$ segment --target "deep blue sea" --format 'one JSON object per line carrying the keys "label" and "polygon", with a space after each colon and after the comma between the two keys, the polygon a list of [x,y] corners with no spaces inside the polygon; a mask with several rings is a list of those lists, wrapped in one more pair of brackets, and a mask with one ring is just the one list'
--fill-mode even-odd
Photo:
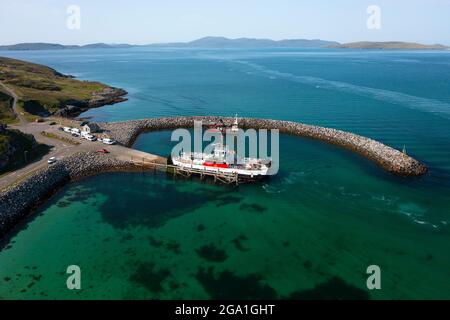
{"label": "deep blue sea", "polygon": [[[7,56],[44,64],[83,80],[99,81],[129,91],[127,102],[90,110],[82,115],[96,121],[112,121],[176,115],[233,115],[290,120],[346,130],[373,138],[398,149],[406,148],[407,153],[426,163],[431,170],[425,177],[405,179],[393,176],[366,160],[345,150],[306,139],[281,136],[281,167],[279,175],[262,184],[232,188],[145,174],[108,174],[70,184],[39,210],[23,229],[12,235],[7,248],[0,252],[0,296],[4,298],[200,298],[296,298],[321,297],[391,299],[450,298],[450,51],[405,51],[318,49],[231,49],[225,50],[132,48],[128,49],[0,52],[0,56]],[[170,150],[169,132],[143,134],[134,145],[139,149],[167,156]],[[65,267],[77,263],[86,275],[84,290],[73,293],[65,288]],[[383,281],[382,290],[368,291],[366,285],[366,267],[372,264],[380,265]]]}

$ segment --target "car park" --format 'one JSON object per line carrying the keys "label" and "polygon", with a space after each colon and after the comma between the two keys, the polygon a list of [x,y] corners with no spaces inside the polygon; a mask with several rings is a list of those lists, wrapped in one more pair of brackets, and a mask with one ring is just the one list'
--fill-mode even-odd
{"label": "car park", "polygon": [[73,134],[78,134],[79,137],[81,134],[81,133],[80,129],[76,128],[71,128],[70,132]]}

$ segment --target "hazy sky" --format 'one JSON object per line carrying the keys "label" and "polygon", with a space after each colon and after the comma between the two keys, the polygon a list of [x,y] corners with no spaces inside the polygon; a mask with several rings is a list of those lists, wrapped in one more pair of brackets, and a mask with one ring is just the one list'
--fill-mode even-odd
{"label": "hazy sky", "polygon": [[[380,41],[394,40],[450,44],[450,0],[275,0],[90,0],[0,0],[0,44],[10,44],[22,42],[49,42],[67,44],[83,44],[96,42],[141,44],[159,42],[188,41],[205,36],[248,37],[280,39],[289,38],[317,38],[347,42],[363,40]],[[368,5],[378,5],[381,10],[381,30],[369,30],[365,24],[369,16],[366,12]],[[81,30],[71,30],[66,27],[67,16],[67,7],[76,4],[81,10]]]}

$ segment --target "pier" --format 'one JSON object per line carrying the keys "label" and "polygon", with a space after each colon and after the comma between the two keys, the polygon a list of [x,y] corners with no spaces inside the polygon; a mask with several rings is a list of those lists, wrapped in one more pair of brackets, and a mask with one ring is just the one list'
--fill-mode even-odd
{"label": "pier", "polygon": [[225,173],[217,171],[206,171],[193,168],[184,168],[173,165],[168,164],[151,162],[146,162],[143,158],[142,162],[140,159],[131,159],[132,163],[137,166],[141,167],[147,171],[149,170],[165,172],[174,176],[180,176],[186,178],[190,178],[193,176],[198,176],[202,181],[206,178],[212,178],[214,182],[217,182],[225,184],[232,184],[237,185],[243,181],[237,173]]}
{"label": "pier", "polygon": [[[427,168],[424,164],[405,153],[372,139],[349,132],[335,129],[311,125],[290,121],[285,121],[268,119],[248,118],[241,118],[239,124],[242,129],[278,129],[281,133],[313,139],[342,147],[358,154],[374,162],[384,169],[394,174],[402,176],[419,176],[427,173]],[[96,123],[110,136],[125,146],[131,147],[136,139],[141,133],[146,132],[166,130],[171,130],[179,128],[192,128],[194,124],[194,120],[208,122],[216,122],[223,120],[227,125],[231,125],[234,119],[221,117],[208,116],[188,117],[176,117],[154,118],[121,122],[109,123]]]}

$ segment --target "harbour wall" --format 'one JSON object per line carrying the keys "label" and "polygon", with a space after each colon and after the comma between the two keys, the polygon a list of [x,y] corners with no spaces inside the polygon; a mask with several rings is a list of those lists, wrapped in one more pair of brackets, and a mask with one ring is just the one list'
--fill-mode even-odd
{"label": "harbour wall", "polygon": [[[245,129],[249,128],[260,129],[278,129],[281,133],[314,139],[342,147],[357,153],[374,162],[386,170],[394,174],[402,176],[419,176],[427,173],[427,167],[421,162],[402,152],[375,140],[349,132],[335,129],[304,124],[296,122],[254,118],[241,118],[239,122],[240,127]],[[226,118],[210,116],[202,117],[176,117],[154,118],[121,122],[109,123],[97,123],[109,135],[123,145],[130,147],[138,136],[143,132],[166,130],[180,128],[191,128],[194,124],[194,120],[202,120],[206,122],[216,122],[222,119],[226,124],[230,124],[235,120],[232,118]]]}

